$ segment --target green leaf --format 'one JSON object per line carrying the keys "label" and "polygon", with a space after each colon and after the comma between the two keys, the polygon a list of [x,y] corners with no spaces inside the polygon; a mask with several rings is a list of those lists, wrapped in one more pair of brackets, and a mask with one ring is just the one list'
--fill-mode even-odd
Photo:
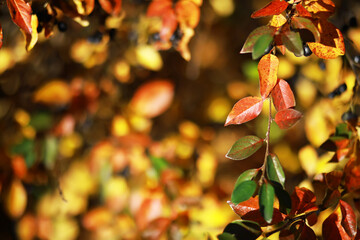
{"label": "green leaf", "polygon": [[274,36],[275,32],[276,32],[276,28],[271,26],[265,25],[267,26],[262,26],[255,29],[251,32],[245,42],[243,47],[240,52],[241,54],[253,52],[253,50],[254,46],[261,36],[266,35]]}
{"label": "green leaf", "polygon": [[237,185],[236,185],[232,193],[231,198],[231,202],[237,205],[239,203],[248,200],[254,193],[256,189],[257,185],[255,182],[256,181],[245,181],[241,183]]}
{"label": "green leaf", "polygon": [[289,30],[282,34],[282,41],[288,50],[294,53],[295,56],[299,57],[304,55],[303,45],[300,34],[297,32],[296,32]]}
{"label": "green leaf", "polygon": [[273,35],[271,34],[264,34],[257,40],[253,48],[252,54],[252,58],[255,59],[257,59],[263,55],[264,55],[266,50],[270,45],[273,41]]}
{"label": "green leaf", "polygon": [[284,186],[285,180],[285,175],[282,167],[277,156],[274,154],[270,154],[267,156],[266,167],[266,172],[269,179],[269,180],[277,182]]}
{"label": "green leaf", "polygon": [[45,166],[49,169],[53,169],[55,162],[57,154],[58,147],[58,143],[56,138],[54,137],[47,137],[45,140],[43,147],[44,157],[44,162]]}
{"label": "green leaf", "polygon": [[49,113],[45,112],[40,112],[33,114],[31,117],[30,123],[29,124],[37,131],[42,131],[47,130],[51,128],[53,124],[53,120],[51,115]]}
{"label": "green leaf", "polygon": [[346,123],[341,123],[336,126],[335,136],[340,137],[344,137],[350,139],[352,134],[351,130],[350,132],[349,130]]}
{"label": "green leaf", "polygon": [[280,183],[276,182],[272,182],[273,188],[274,186],[275,193],[279,201],[279,209],[282,213],[287,214],[289,214],[292,205],[291,198],[289,194],[283,187]]}
{"label": "green leaf", "polygon": [[266,222],[269,223],[272,221],[273,213],[273,206],[275,198],[275,191],[273,187],[270,183],[265,183],[260,187],[259,196],[259,203],[260,211]]}
{"label": "green leaf", "polygon": [[12,147],[12,153],[22,155],[25,159],[26,166],[29,168],[32,167],[35,162],[36,158],[35,151],[35,144],[33,140],[24,138],[22,142]]}
{"label": "green leaf", "polygon": [[311,20],[303,17],[293,17],[291,23],[292,27],[296,29],[306,29],[310,31],[311,31],[314,36],[316,42],[319,42],[320,40],[320,33],[316,27]]}
{"label": "green leaf", "polygon": [[245,181],[251,180],[257,175],[258,171],[258,169],[249,169],[245,171],[238,177],[238,178],[235,184],[235,187],[241,183]]}
{"label": "green leaf", "polygon": [[224,230],[224,233],[228,233],[233,235],[234,236],[236,240],[244,240],[242,239],[250,240],[254,240],[256,239],[260,236],[262,232],[261,228],[259,224],[255,222],[247,220],[236,220],[227,225]]}
{"label": "green leaf", "polygon": [[256,136],[246,136],[242,138],[241,138],[234,143],[234,144],[226,155],[226,157],[227,157],[233,160],[241,160],[245,159],[253,154],[259,149],[260,149],[263,144],[263,139],[260,138]]}
{"label": "green leaf", "polygon": [[235,238],[234,234],[229,233],[225,232],[221,234],[216,237],[220,240],[236,240],[236,236]]}
{"label": "green leaf", "polygon": [[161,172],[166,169],[167,169],[169,164],[168,163],[164,158],[162,158],[154,156],[151,156],[149,157],[152,164],[152,165],[159,176],[160,176]]}

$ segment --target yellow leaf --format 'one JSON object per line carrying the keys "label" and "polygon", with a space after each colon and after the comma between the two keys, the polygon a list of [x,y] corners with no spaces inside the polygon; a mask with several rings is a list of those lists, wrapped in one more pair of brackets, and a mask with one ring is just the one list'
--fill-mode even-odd
{"label": "yellow leaf", "polygon": [[235,10],[235,6],[233,0],[210,0],[210,3],[216,14],[222,17],[226,17],[231,15],[234,11]]}
{"label": "yellow leaf", "polygon": [[47,105],[53,105],[66,104],[70,102],[71,98],[70,88],[68,84],[60,80],[54,80],[52,81],[47,83],[35,92],[34,97],[34,101],[37,102],[43,103]]}
{"label": "yellow leaf", "polygon": [[27,204],[27,194],[23,185],[21,181],[17,179],[14,179],[11,184],[10,187],[9,191],[6,196],[5,203],[6,209],[9,215],[13,218],[17,218],[21,216],[23,214]]}
{"label": "yellow leaf", "polygon": [[38,19],[36,14],[32,14],[34,15],[31,15],[31,22],[32,32],[31,34],[27,33],[24,32],[26,31],[22,31],[25,37],[26,43],[26,50],[29,51],[34,47],[38,39],[38,34],[37,30],[38,24]]}
{"label": "yellow leaf", "polygon": [[158,51],[153,47],[149,45],[141,45],[137,47],[135,51],[136,57],[138,64],[147,69],[154,71],[158,71],[162,68],[163,64],[162,59]]}

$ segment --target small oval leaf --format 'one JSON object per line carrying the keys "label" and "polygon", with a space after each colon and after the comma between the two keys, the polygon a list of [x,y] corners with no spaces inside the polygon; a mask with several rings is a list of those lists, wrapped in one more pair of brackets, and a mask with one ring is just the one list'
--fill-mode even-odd
{"label": "small oval leaf", "polygon": [[279,65],[279,61],[277,57],[272,54],[268,54],[263,56],[260,60],[258,64],[258,68],[260,83],[260,93],[262,97],[262,98],[266,98],[270,93],[273,89],[277,83],[277,74]]}
{"label": "small oval leaf", "polygon": [[237,205],[239,203],[248,200],[254,193],[256,189],[257,185],[254,181],[245,181],[241,183],[237,185],[236,185],[232,193],[231,198],[231,202],[232,202]]}
{"label": "small oval leaf", "polygon": [[268,4],[263,8],[255,12],[251,15],[251,18],[255,18],[264,17],[268,16],[281,14],[284,10],[285,11],[288,6],[288,3],[285,1],[278,0],[274,0]]}
{"label": "small oval leaf", "polygon": [[289,30],[283,33],[281,38],[283,43],[288,50],[294,53],[295,56],[299,57],[304,55],[303,44],[299,32],[296,32]]}
{"label": "small oval leaf", "polygon": [[226,157],[231,159],[234,160],[242,160],[250,156],[255,153],[258,149],[260,149],[263,144],[263,139],[260,138],[256,136],[246,136],[242,138],[241,138],[234,143],[234,144],[226,155]]}
{"label": "small oval leaf", "polygon": [[286,109],[279,111],[275,116],[275,121],[281,129],[285,129],[289,128],[295,124],[302,116],[303,115],[299,112],[293,109]]}
{"label": "small oval leaf", "polygon": [[245,171],[238,177],[238,178],[235,184],[235,187],[239,184],[245,181],[251,180],[256,176],[259,171],[258,169],[249,169]]}
{"label": "small oval leaf", "polygon": [[258,97],[245,97],[237,102],[233,107],[226,120],[225,125],[226,126],[232,124],[241,124],[251,120],[257,117],[260,113],[262,109],[263,103],[263,99],[262,99]]}
{"label": "small oval leaf", "polygon": [[270,183],[265,183],[260,187],[259,196],[259,205],[261,213],[267,223],[269,223],[272,221],[273,213],[273,206],[275,198],[275,191],[273,187]]}
{"label": "small oval leaf", "polygon": [[284,186],[285,180],[285,175],[282,167],[277,156],[274,154],[269,154],[267,158],[266,165],[266,170],[269,180],[280,183],[283,187]]}
{"label": "small oval leaf", "polygon": [[276,28],[272,26],[266,25],[267,26],[262,26],[255,29],[250,33],[245,42],[240,52],[241,54],[253,52],[253,50],[254,46],[259,39],[261,37],[265,34],[272,36],[274,36],[275,32],[276,32]]}
{"label": "small oval leaf", "polygon": [[257,59],[263,55],[264,55],[267,49],[273,41],[273,35],[269,34],[263,34],[256,42],[253,49],[252,53],[252,57],[253,59]]}
{"label": "small oval leaf", "polygon": [[290,108],[295,106],[295,104],[296,104],[294,95],[289,85],[285,80],[281,79],[280,78],[278,82],[271,93],[273,100],[274,105],[277,111],[279,111]]}

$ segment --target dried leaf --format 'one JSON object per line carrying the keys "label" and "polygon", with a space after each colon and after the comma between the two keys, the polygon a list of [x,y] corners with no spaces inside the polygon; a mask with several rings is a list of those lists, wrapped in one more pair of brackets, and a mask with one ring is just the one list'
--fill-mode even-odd
{"label": "dried leaf", "polygon": [[285,109],[276,113],[275,117],[275,121],[281,129],[285,129],[289,128],[295,124],[302,116],[302,115],[300,112],[293,109]]}
{"label": "dried leaf", "polygon": [[258,69],[260,81],[260,93],[263,99],[267,97],[273,89],[277,83],[277,73],[279,64],[279,60],[276,56],[271,54],[267,54],[261,58],[258,64]]}
{"label": "dried leaf", "polygon": [[23,0],[7,0],[7,5],[12,19],[14,23],[18,25],[25,33],[30,34],[32,33],[31,18],[32,10],[30,4],[29,4]]}
{"label": "dried leaf", "polygon": [[231,159],[234,160],[242,160],[252,155],[259,149],[260,149],[263,144],[263,139],[260,138],[256,136],[245,136],[236,141],[229,151],[226,155],[226,157]]}
{"label": "dried leaf", "polygon": [[104,11],[111,15],[119,15],[121,10],[122,4],[122,0],[99,0],[99,3]]}
{"label": "dried leaf", "polygon": [[156,117],[166,111],[170,106],[172,102],[174,94],[174,86],[171,82],[164,80],[156,80],[144,84],[138,88],[131,100],[130,105],[133,110],[137,113],[145,117],[150,118]]}
{"label": "dried leaf", "polygon": [[262,109],[263,103],[263,99],[262,99],[258,97],[245,97],[237,102],[233,107],[226,120],[225,126],[232,124],[241,124],[251,120],[257,117],[260,113]]}
{"label": "dried leaf", "polygon": [[278,0],[274,0],[271,2],[263,8],[255,12],[251,15],[252,18],[256,18],[268,16],[273,15],[277,15],[285,11],[288,6],[288,3],[285,1]]}
{"label": "dried leaf", "polygon": [[274,105],[277,111],[279,111],[290,108],[295,106],[295,98],[290,86],[285,80],[281,79],[280,78],[278,82],[276,85],[273,90],[272,89],[271,96],[272,96]]}

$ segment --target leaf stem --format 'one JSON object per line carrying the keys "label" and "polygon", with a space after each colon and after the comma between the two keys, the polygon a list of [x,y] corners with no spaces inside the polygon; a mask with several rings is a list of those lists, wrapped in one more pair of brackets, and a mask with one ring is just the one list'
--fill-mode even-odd
{"label": "leaf stem", "polygon": [[265,139],[264,140],[266,143],[266,148],[264,160],[262,167],[261,166],[262,174],[259,182],[261,186],[265,178],[265,170],[266,166],[267,158],[269,154],[270,135],[271,124],[273,120],[272,117],[272,112],[271,110],[272,106],[272,102],[271,97],[268,97],[269,101],[269,108],[268,125]]}

